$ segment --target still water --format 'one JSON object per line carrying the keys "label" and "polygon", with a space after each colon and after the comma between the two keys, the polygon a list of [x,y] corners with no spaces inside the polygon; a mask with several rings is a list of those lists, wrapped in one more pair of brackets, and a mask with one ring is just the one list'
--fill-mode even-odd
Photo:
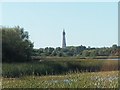
{"label": "still water", "polygon": [[99,60],[120,60],[120,58],[114,58],[112,59],[96,59]]}

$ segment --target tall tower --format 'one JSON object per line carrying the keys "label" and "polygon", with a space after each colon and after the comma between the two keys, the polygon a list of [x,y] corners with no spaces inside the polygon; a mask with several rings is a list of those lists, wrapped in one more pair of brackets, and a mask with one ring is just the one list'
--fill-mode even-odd
{"label": "tall tower", "polygon": [[66,48],[66,43],[65,34],[65,30],[63,28],[63,34],[62,32],[63,36],[62,47],[62,48]]}

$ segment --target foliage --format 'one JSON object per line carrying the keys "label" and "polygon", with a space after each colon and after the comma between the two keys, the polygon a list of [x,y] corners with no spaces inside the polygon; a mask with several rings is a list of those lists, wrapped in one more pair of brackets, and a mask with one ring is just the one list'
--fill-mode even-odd
{"label": "foliage", "polygon": [[95,48],[89,48],[91,47],[86,48],[86,46],[81,46],[83,45],[79,46],[74,47],[76,46],[69,46],[65,48],[61,48],[59,47],[55,48],[49,47],[37,49],[34,49],[34,56],[42,56],[40,57],[45,56],[52,56],[65,57],[70,56],[68,57],[75,56],[84,58],[88,57],[95,58],[97,56],[119,56],[120,52],[118,51],[120,51],[120,47],[115,44],[111,47],[107,47]]}
{"label": "foliage", "polygon": [[2,32],[2,61],[5,62],[19,62],[28,61],[30,60],[33,48],[33,43],[31,43],[31,40],[30,42],[28,32],[24,31],[24,29],[19,27],[18,25],[17,27],[12,28],[2,27],[4,28],[0,29],[0,32]]}

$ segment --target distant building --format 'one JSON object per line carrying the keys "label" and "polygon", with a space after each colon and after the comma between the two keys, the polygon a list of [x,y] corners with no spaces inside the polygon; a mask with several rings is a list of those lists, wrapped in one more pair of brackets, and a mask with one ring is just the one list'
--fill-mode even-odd
{"label": "distant building", "polygon": [[63,34],[62,32],[63,36],[62,44],[62,48],[66,48],[66,41],[65,34],[65,30],[63,28]]}

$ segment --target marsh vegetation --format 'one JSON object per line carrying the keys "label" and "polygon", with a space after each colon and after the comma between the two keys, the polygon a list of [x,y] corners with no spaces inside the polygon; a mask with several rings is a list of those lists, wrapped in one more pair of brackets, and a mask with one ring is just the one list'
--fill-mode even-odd
{"label": "marsh vegetation", "polygon": [[22,88],[20,87],[25,88],[118,88],[118,71],[107,71],[105,72],[86,72],[82,73],[76,72],[68,73],[65,75],[55,75],[39,76],[33,76],[35,75],[30,76],[26,76],[19,78],[3,78],[3,83],[2,81],[3,85],[2,84],[3,88]]}

